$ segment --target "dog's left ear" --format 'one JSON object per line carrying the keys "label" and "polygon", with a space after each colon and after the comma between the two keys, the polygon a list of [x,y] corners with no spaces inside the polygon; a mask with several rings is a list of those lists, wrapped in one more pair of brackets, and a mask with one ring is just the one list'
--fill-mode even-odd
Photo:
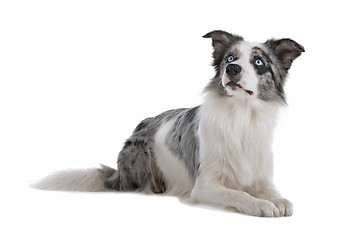
{"label": "dog's left ear", "polygon": [[243,38],[239,36],[235,35],[232,34],[225,31],[219,30],[215,30],[204,35],[203,38],[211,38],[212,40],[212,44],[215,53],[219,54],[224,51],[228,48],[233,44],[239,41],[243,40]]}
{"label": "dog's left ear", "polygon": [[278,59],[282,64],[286,70],[289,70],[293,61],[298,57],[300,56],[302,52],[305,52],[305,48],[293,40],[288,38],[283,38],[285,39],[276,40],[272,39],[265,42],[265,46],[266,45],[271,49],[272,49],[274,53]]}
{"label": "dog's left ear", "polygon": [[204,35],[203,37],[206,38],[211,38],[212,40],[212,45],[214,49],[213,56],[214,60],[213,64],[215,67],[219,65],[225,53],[229,47],[238,42],[243,40],[243,38],[239,36],[220,30],[215,30]]}

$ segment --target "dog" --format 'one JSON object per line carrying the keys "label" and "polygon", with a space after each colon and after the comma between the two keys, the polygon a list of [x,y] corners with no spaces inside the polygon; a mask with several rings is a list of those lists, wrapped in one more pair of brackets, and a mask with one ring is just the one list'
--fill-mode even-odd
{"label": "dog", "polygon": [[270,217],[291,216],[293,212],[292,204],[280,195],[273,183],[273,156],[272,151],[273,133],[279,109],[286,105],[284,86],[289,70],[294,60],[306,51],[301,45],[289,38],[277,39],[270,39],[263,43],[247,42],[243,37],[220,30],[215,30],[203,36],[212,40],[215,75],[205,89],[204,103],[196,107],[170,110],[153,117],[147,118],[139,123],[119,153],[117,161],[117,170],[103,165],[99,168],[61,171],[47,177],[34,185],[41,189],[80,191],[131,191],[179,196],[200,203],[235,209],[241,213],[256,216]]}

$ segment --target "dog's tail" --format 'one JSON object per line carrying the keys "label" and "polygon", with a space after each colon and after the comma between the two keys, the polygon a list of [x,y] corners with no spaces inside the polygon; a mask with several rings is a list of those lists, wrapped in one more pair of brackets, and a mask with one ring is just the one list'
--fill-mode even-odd
{"label": "dog's tail", "polygon": [[112,191],[111,189],[107,188],[105,184],[105,180],[114,174],[116,171],[115,169],[108,167],[102,164],[100,168],[80,169],[68,170],[60,171],[46,177],[31,186],[38,189],[50,190],[69,191],[99,192],[108,191]]}

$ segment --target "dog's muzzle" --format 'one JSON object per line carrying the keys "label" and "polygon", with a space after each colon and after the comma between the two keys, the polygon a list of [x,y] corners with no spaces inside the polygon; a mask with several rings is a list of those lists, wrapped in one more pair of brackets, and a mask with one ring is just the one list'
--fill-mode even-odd
{"label": "dog's muzzle", "polygon": [[253,91],[247,90],[243,88],[240,84],[235,81],[235,79],[239,79],[239,77],[235,77],[241,74],[242,68],[240,65],[236,64],[229,64],[228,66],[227,64],[225,71],[230,81],[230,82],[227,83],[226,86],[230,86],[233,90],[235,90],[237,86],[238,88],[243,89],[250,95],[254,95]]}

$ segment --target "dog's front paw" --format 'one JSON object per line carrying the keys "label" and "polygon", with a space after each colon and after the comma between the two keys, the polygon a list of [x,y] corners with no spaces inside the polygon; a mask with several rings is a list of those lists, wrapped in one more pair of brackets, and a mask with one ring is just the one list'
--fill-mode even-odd
{"label": "dog's front paw", "polygon": [[280,212],[280,216],[291,216],[293,213],[293,207],[290,201],[286,199],[280,198],[282,199],[278,199],[272,200],[272,201],[277,208],[278,208]]}
{"label": "dog's front paw", "polygon": [[255,216],[264,217],[278,217],[280,216],[280,212],[278,208],[271,202],[266,200],[258,200],[260,201],[253,202],[248,206],[244,209],[241,209],[240,211],[246,214]]}

